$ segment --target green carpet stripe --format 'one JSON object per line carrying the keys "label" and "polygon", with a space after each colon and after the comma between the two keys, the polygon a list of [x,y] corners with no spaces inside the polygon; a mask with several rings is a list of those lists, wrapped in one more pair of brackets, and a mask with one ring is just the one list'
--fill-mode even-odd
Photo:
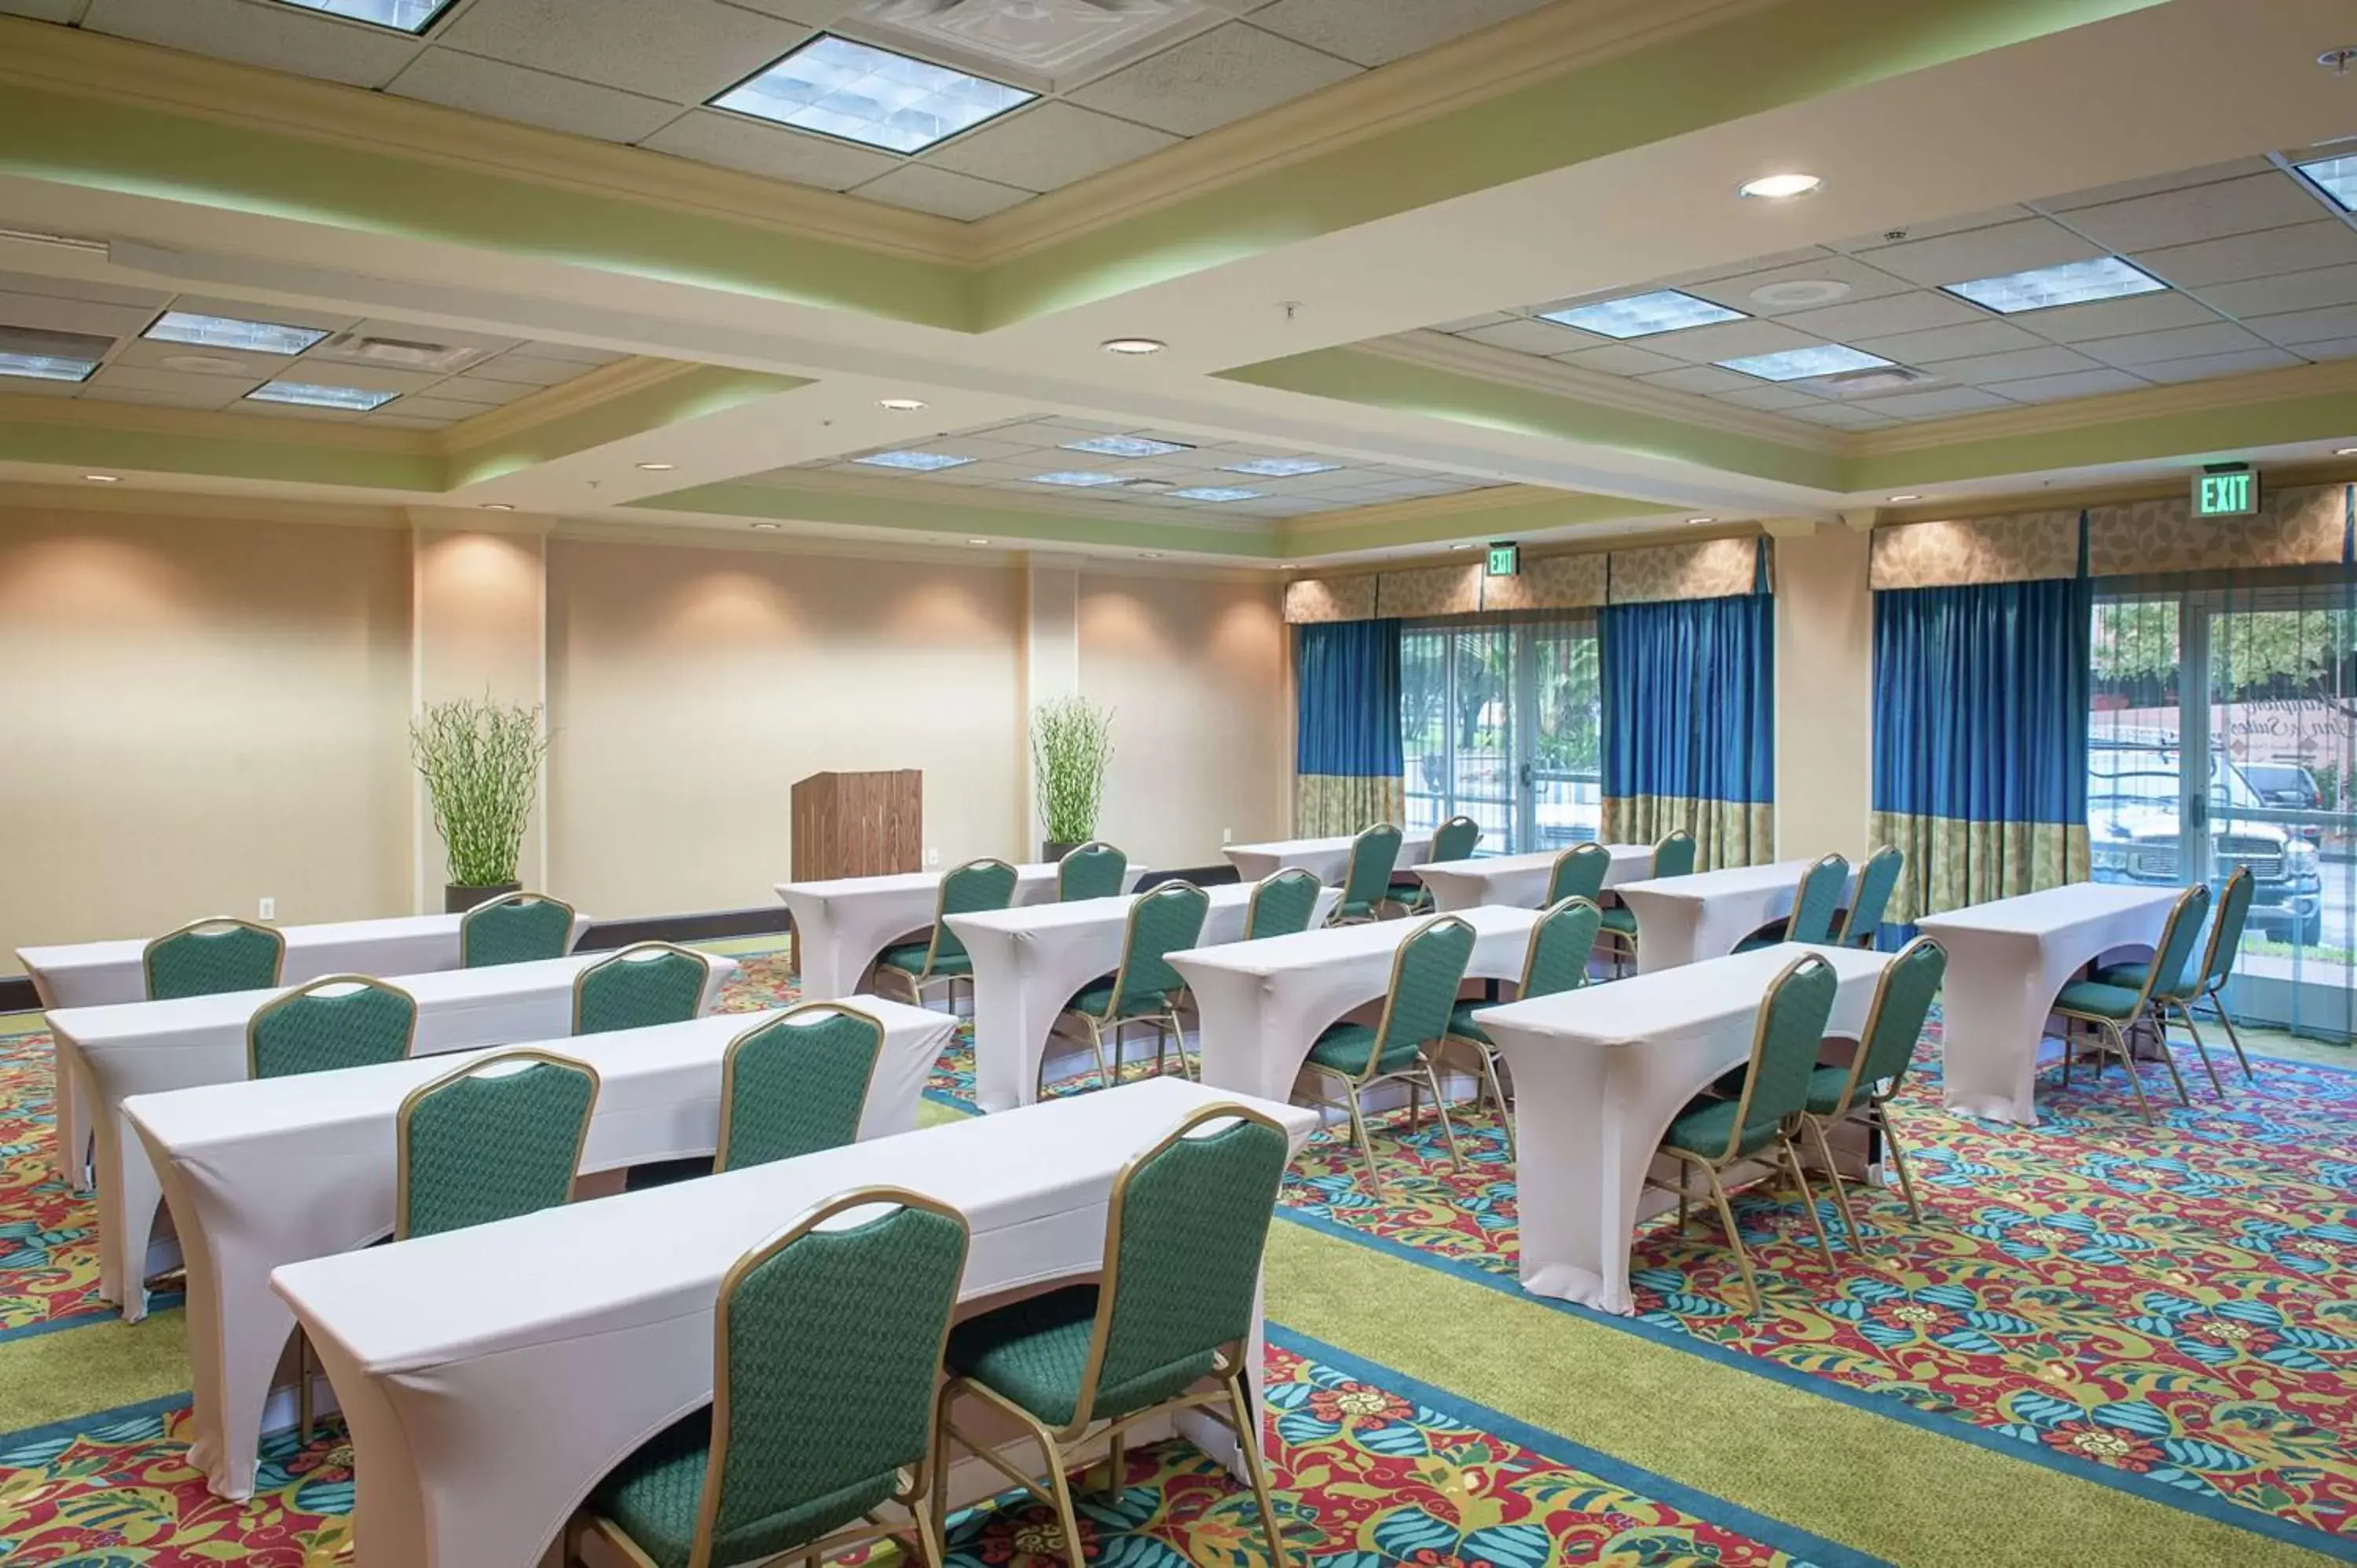
{"label": "green carpet stripe", "polygon": [[2317,1563],[2352,1550],[2312,1530],[2281,1540],[2263,1515],[2231,1523],[1965,1440],[1970,1429],[1919,1427],[1526,1298],[1512,1282],[1467,1277],[1302,1224],[1272,1228],[1266,1273],[1267,1315],[1295,1330],[1703,1493],[1909,1568],[2235,1563],[2238,1568]]}
{"label": "green carpet stripe", "polygon": [[191,1395],[184,1389],[130,1404],[48,1423],[43,1425],[0,1434],[0,1449],[13,1450],[48,1442],[62,1442],[100,1434],[117,1424],[177,1411],[190,1405]]}
{"label": "green carpet stripe", "polygon": [[127,1325],[116,1317],[78,1323],[59,1331],[0,1343],[0,1423],[16,1428],[89,1419],[88,1412],[132,1405],[188,1388],[188,1376],[183,1312],[155,1313],[139,1325]]}

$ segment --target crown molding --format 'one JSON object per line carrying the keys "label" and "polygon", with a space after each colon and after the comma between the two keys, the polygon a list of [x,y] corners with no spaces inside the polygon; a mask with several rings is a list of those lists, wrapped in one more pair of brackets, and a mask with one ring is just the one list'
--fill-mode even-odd
{"label": "crown molding", "polygon": [[712,368],[705,364],[646,357],[634,357],[597,367],[581,375],[477,415],[437,433],[439,451],[456,453],[504,440],[549,422],[589,410],[610,401]]}
{"label": "crown molding", "polygon": [[2053,403],[1967,414],[1895,430],[1850,434],[1845,445],[1848,456],[1869,456],[1930,450],[1964,443],[2049,434],[2135,420],[2196,413],[2300,398],[2357,392],[2357,360],[2341,360],[2213,381],[2199,381]]}
{"label": "crown molding", "polygon": [[414,456],[440,456],[443,433],[376,428],[341,422],[181,408],[165,405],[0,393],[0,423],[42,424],[167,435],[269,441],[276,444],[367,450]]}
{"label": "crown molding", "polygon": [[[1870,509],[1873,528],[1900,526],[1916,523],[2006,516],[2027,512],[2093,508],[2158,499],[2183,499],[2188,489],[2185,477],[2168,479],[1999,493],[1964,498],[1947,503],[1919,503]],[[2266,491],[2357,482],[2357,463],[2343,459],[2317,463],[2263,466],[2263,487]]]}
{"label": "crown molding", "polygon": [[[1110,523],[1146,521],[1257,539],[1272,538],[1282,520],[1203,514],[1193,510],[1167,512],[1088,505],[1084,500],[1049,492],[1038,496],[947,483],[847,475],[824,470],[791,468],[739,478],[733,483],[782,490],[809,489],[906,502],[911,505],[962,506],[996,510],[1052,514]],[[1054,491],[1058,487],[1041,487],[1043,491]]]}
{"label": "crown molding", "polygon": [[1394,521],[1438,521],[1480,513],[1577,493],[1536,486],[1505,484],[1437,497],[1426,497],[1307,515],[1282,521],[1285,534],[1297,537]]}
{"label": "crown molding", "polygon": [[236,492],[161,490],[133,485],[104,486],[48,484],[25,481],[0,481],[0,510],[41,510],[211,520],[236,522],[287,522],[404,531],[410,527],[405,509],[396,506],[350,505],[265,497]]}

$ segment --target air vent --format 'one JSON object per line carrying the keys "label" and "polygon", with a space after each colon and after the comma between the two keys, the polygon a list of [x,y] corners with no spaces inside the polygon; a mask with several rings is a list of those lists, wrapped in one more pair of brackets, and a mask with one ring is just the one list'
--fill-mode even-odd
{"label": "air vent", "polygon": [[1008,69],[1049,78],[1099,65],[1188,23],[1211,20],[1200,0],[863,0],[850,18],[879,33],[895,33],[931,55],[948,52],[1004,70]]}
{"label": "air vent", "polygon": [[485,357],[487,350],[475,347],[345,332],[310,352],[310,359],[443,373],[456,371]]}
{"label": "air vent", "polygon": [[1137,493],[1159,493],[1174,489],[1172,482],[1159,479],[1141,478],[1124,481],[1120,488],[1127,491]]}
{"label": "air vent", "polygon": [[1900,390],[1933,379],[1924,372],[1900,366],[1867,368],[1822,378],[1810,383],[1814,389],[1831,396],[1847,398]]}

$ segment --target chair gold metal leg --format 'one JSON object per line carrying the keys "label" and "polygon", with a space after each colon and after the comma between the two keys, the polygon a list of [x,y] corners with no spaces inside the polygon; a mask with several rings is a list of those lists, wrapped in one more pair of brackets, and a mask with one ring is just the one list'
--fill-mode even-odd
{"label": "chair gold metal leg", "polygon": [[2215,988],[2206,993],[2210,1005],[2225,1032],[2247,1080],[2254,1078],[2250,1061],[2242,1046],[2232,1017],[2223,1005],[2222,997]]}
{"label": "chair gold metal leg", "polygon": [[912,1500],[910,1510],[917,1528],[918,1546],[921,1568],[943,1568],[946,1553],[941,1530],[930,1509]]}
{"label": "chair gold metal leg", "polygon": [[2107,1021],[2099,1026],[2108,1036],[2118,1054],[2128,1077],[2141,1113],[2148,1124],[2155,1124],[2155,1120],[2125,1034],[2115,1026]]}
{"label": "chair gold metal leg", "polygon": [[1915,1222],[1921,1224],[1923,1213],[1913,1191],[1908,1165],[1886,1101],[1872,1101],[1877,1124],[1879,1128],[1886,1151],[1899,1176],[1901,1189]]}
{"label": "chair gold metal leg", "polygon": [[1854,1250],[1863,1253],[1864,1248],[1861,1235],[1852,1209],[1846,1199],[1846,1185],[1835,1163],[1823,1121],[1814,1115],[1806,1115],[1803,1120],[1810,1133],[1813,1135],[1835,1203],[1836,1208]]}
{"label": "chair gold metal leg", "polygon": [[2148,1015],[2147,1021],[2151,1028],[2156,1047],[2173,1081],[2181,1103],[2190,1108],[2190,1100],[2181,1076],[2175,1063],[2172,1050],[2167,1037],[2165,1014],[2156,1010]]}
{"label": "chair gold metal leg", "polygon": [[930,1467],[930,1499],[925,1509],[932,1538],[937,1543],[945,1542],[951,1434],[948,1414],[953,1397],[953,1385],[945,1381],[936,1399],[932,1453]]}
{"label": "chair gold metal leg", "polygon": [[295,1369],[297,1396],[299,1441],[307,1448],[312,1440],[314,1423],[314,1405],[312,1381],[309,1374],[307,1336],[299,1326],[295,1333]]}
{"label": "chair gold metal leg", "polygon": [[1518,1159],[1512,1110],[1504,1097],[1497,1068],[1497,1057],[1489,1048],[1478,1047],[1480,1058],[1487,1093],[1493,1099],[1497,1106],[1505,1145],[1511,1161]]}
{"label": "chair gold metal leg", "polygon": [[1410,1093],[1408,1120],[1402,1134],[1404,1141],[1413,1138],[1420,1124],[1421,1110],[1421,1084],[1412,1076],[1406,1079]]}
{"label": "chair gold metal leg", "polygon": [[[1431,1090],[1434,1107],[1449,1153],[1452,1173],[1462,1174],[1464,1167],[1457,1139],[1443,1100],[1437,1075],[1430,1062],[1427,1058],[1423,1064],[1423,1072]],[[1412,1092],[1415,1080],[1410,1078]]]}
{"label": "chair gold metal leg", "polygon": [[1719,1179],[1716,1168],[1703,1161],[1701,1167],[1709,1181],[1713,1197],[1730,1245],[1736,1254],[1741,1277],[1751,1302],[1751,1313],[1756,1316],[1764,1306],[1753,1266],[1739,1234],[1731,1203]]}
{"label": "chair gold metal leg", "polygon": [[1071,1568],[1086,1568],[1076,1512],[1068,1478],[1065,1475],[1062,1455],[1057,1444],[1042,1434],[1038,1437],[1048,1459],[1049,1482]]}
{"label": "chair gold metal leg", "polygon": [[1354,1134],[1366,1168],[1371,1194],[1379,1199],[1382,1195],[1382,1186],[1364,1119],[1361,1109],[1356,1081],[1346,1080],[1349,1113]]}
{"label": "chair gold metal leg", "polygon": [[[1082,1015],[1090,1029],[1092,1047],[1097,1065],[1100,1088],[1111,1087],[1115,1080],[1107,1064],[1102,1029],[1095,1019]],[[1116,1058],[1120,1050],[1117,1034],[1114,1047]]]}
{"label": "chair gold metal leg", "polygon": [[[2222,1083],[2220,1079],[2189,1004],[2179,1003],[2170,1004],[2184,1025],[2193,1043],[2204,1069],[2220,1098],[2223,1098]],[[2164,1028],[2166,1015],[2165,1012],[2162,1015]]]}
{"label": "chair gold metal leg", "polygon": [[1226,1379],[1238,1438],[1244,1458],[1271,1555],[1272,1568],[1289,1568],[1282,1539],[1281,1524],[1273,1506],[1258,1426],[1243,1388],[1241,1369]]}
{"label": "chair gold metal leg", "polygon": [[1107,1495],[1117,1498],[1123,1489],[1125,1477],[1125,1447],[1123,1433],[1116,1428],[1109,1436],[1105,1472],[1105,1491]]}
{"label": "chair gold metal leg", "polygon": [[1829,1272],[1839,1273],[1839,1266],[1831,1250],[1828,1236],[1815,1204],[1813,1192],[1806,1179],[1799,1151],[1787,1135],[1779,1132],[1778,1142],[1793,1176],[1802,1205],[1815,1235],[1819,1248]]}

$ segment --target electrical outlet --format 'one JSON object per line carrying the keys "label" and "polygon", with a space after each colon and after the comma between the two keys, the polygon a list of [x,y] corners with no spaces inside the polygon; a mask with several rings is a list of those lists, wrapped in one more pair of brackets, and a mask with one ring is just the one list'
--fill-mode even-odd
{"label": "electrical outlet", "polygon": [[940,863],[940,853],[937,847],[929,846],[924,850],[923,864],[926,868],[939,867]]}
{"label": "electrical outlet", "polygon": [[264,897],[259,899],[258,918],[266,921],[274,919],[275,912],[275,897]]}
{"label": "electrical outlet", "polygon": [[1222,843],[1223,847],[1232,843],[1233,828],[1223,827],[1222,831]]}

